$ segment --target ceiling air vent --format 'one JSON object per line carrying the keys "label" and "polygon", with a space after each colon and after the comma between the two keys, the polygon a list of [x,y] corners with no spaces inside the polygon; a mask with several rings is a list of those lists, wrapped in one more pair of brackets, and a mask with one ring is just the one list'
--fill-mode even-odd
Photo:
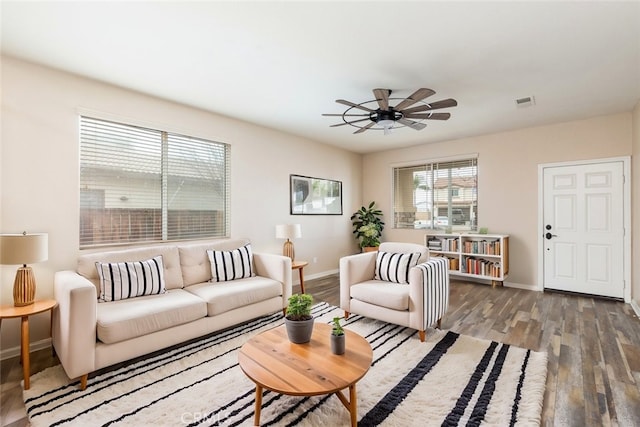
{"label": "ceiling air vent", "polygon": [[515,100],[516,105],[518,108],[522,108],[531,106],[535,105],[535,100],[533,96],[530,96],[521,98]]}

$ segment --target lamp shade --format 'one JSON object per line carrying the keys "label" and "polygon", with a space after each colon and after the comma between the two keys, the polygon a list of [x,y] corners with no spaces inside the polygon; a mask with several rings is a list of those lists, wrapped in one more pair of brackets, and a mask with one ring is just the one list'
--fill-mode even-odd
{"label": "lamp shade", "polygon": [[34,233],[32,234],[4,234],[0,235],[0,264],[7,265],[30,264],[48,260],[48,233]]}
{"label": "lamp shade", "polygon": [[276,238],[286,239],[299,238],[301,237],[301,224],[284,224],[282,225],[276,225]]}

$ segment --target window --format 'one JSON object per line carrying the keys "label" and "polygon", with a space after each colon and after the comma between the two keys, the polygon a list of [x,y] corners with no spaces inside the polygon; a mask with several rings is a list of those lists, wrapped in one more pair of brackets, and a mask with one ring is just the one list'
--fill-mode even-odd
{"label": "window", "polygon": [[226,237],[229,220],[229,145],[167,132],[85,117],[81,117],[80,124],[80,248],[112,244],[157,241],[166,241],[210,237]]}
{"label": "window", "polygon": [[406,229],[420,228],[441,229],[450,229],[454,231],[464,231],[475,230],[477,225],[477,158],[438,162],[393,168],[394,210],[394,227]]}

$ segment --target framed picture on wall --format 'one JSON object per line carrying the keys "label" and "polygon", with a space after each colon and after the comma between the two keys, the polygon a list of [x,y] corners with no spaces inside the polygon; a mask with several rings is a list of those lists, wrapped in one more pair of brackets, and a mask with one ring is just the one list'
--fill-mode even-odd
{"label": "framed picture on wall", "polygon": [[342,182],[331,180],[291,174],[290,177],[290,215],[342,215]]}

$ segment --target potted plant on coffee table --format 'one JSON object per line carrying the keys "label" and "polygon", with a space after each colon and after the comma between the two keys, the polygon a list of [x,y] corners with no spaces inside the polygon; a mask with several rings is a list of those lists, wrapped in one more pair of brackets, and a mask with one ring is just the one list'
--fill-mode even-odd
{"label": "potted plant on coffee table", "polygon": [[285,322],[288,338],[293,343],[300,344],[309,342],[313,331],[314,320],[311,314],[311,310],[313,302],[313,297],[309,294],[295,294],[288,298],[288,305],[285,317]]}
{"label": "potted plant on coffee table", "polygon": [[331,340],[331,350],[333,354],[340,355],[345,353],[345,335],[344,330],[341,325],[339,317],[334,317],[332,322],[332,330],[330,338]]}
{"label": "potted plant on coffee table", "polygon": [[358,241],[360,246],[364,252],[377,250],[380,243],[381,234],[384,228],[385,223],[381,219],[383,212],[375,207],[375,201],[372,201],[367,207],[363,206],[351,216],[353,228],[353,233]]}

